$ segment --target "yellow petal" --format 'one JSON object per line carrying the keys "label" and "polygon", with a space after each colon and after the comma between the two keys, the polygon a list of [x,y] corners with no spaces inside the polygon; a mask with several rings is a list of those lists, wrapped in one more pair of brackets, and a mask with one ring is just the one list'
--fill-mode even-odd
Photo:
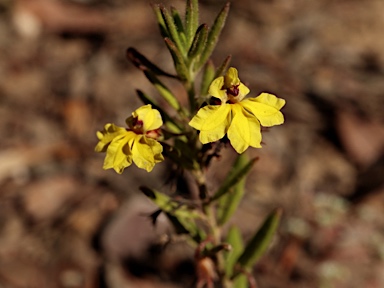
{"label": "yellow petal", "polygon": [[104,163],[103,169],[108,169],[113,168],[117,173],[121,174],[125,168],[131,165],[132,161],[132,153],[130,148],[135,138],[136,134],[130,131],[126,131],[126,133],[115,138],[113,140],[108,147],[107,152]]}
{"label": "yellow petal", "polygon": [[209,95],[210,95],[219,99],[224,103],[227,101],[227,96],[225,88],[224,90],[222,89],[224,85],[224,78],[225,77],[221,76],[212,81],[212,83],[211,83],[208,91]]}
{"label": "yellow petal", "polygon": [[262,93],[261,95],[255,98],[249,98],[245,100],[240,103],[243,107],[254,115],[260,122],[262,126],[268,127],[284,123],[284,118],[283,114],[279,111],[285,104],[285,100],[277,97],[271,94],[266,93]]}
{"label": "yellow petal", "polygon": [[231,112],[230,104],[224,104],[222,105],[209,105],[202,108],[197,113],[189,123],[189,125],[200,131],[200,136],[199,134],[200,141],[204,144],[211,142],[214,142],[224,137],[229,125],[230,121],[230,110]]}
{"label": "yellow petal", "polygon": [[158,110],[154,109],[151,108],[153,107],[150,104],[143,106],[134,111],[132,115],[135,119],[136,117],[143,122],[143,129],[144,133],[148,131],[154,130],[160,128],[160,127],[163,123],[161,116]]}
{"label": "yellow petal", "polygon": [[132,157],[134,162],[139,168],[144,169],[148,172],[152,170],[156,163],[158,163],[164,160],[162,153],[163,148],[161,144],[155,140],[146,137],[142,135],[137,135],[134,143],[132,149]]}
{"label": "yellow petal", "polygon": [[224,87],[226,88],[230,88],[236,85],[238,85],[240,84],[240,80],[238,76],[238,72],[236,68],[230,67],[227,71],[224,77]]}
{"label": "yellow petal", "polygon": [[107,124],[106,124],[103,131],[98,131],[96,134],[99,140],[98,144],[96,145],[95,150],[97,152],[104,152],[106,151],[108,146],[114,138],[126,133],[126,129],[123,128],[109,123]]}
{"label": "yellow petal", "polygon": [[227,135],[229,140],[234,149],[240,154],[242,153],[250,146],[257,148],[261,148],[261,136],[260,125],[257,119],[243,109],[240,104],[231,104],[233,116],[232,117],[232,121],[228,130]]}
{"label": "yellow petal", "polygon": [[275,95],[267,93],[262,93],[254,99],[257,102],[265,104],[273,107],[279,110],[284,106],[286,102],[284,99],[276,97]]}
{"label": "yellow petal", "polygon": [[245,96],[249,94],[250,90],[249,88],[242,83],[240,83],[239,88],[239,95],[236,97],[238,97],[238,101],[241,101]]}

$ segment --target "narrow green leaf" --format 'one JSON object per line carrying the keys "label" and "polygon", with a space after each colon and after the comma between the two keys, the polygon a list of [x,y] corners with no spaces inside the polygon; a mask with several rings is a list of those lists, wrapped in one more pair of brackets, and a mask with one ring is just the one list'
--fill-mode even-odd
{"label": "narrow green leaf", "polygon": [[163,119],[166,117],[167,117],[167,115],[166,113],[162,114],[162,110],[157,104],[155,100],[154,100],[149,96],[140,90],[136,90],[136,92],[139,98],[145,105],[150,104],[152,105],[152,108],[157,109],[160,113]]}
{"label": "narrow green leaf", "polygon": [[219,207],[220,207],[218,211],[218,219],[219,225],[223,225],[230,219],[237,209],[243,197],[245,190],[244,188],[245,184],[245,176],[241,181],[232,188],[231,191],[222,197],[221,196]]}
{"label": "narrow green leaf", "polygon": [[152,108],[158,110],[160,113],[164,122],[164,125],[169,128],[171,132],[176,133],[181,133],[181,129],[179,124],[164,110],[150,97],[146,94],[140,90],[136,90],[136,92],[140,100],[145,104],[151,104]]}
{"label": "narrow green leaf", "polygon": [[245,164],[239,161],[237,166],[233,166],[223,183],[212,198],[211,201],[213,201],[217,200],[221,197],[227,193],[231,191],[230,189],[240,182],[247,174],[250,171],[257,159],[258,158],[255,158],[248,161]]}
{"label": "narrow green leaf", "polygon": [[221,32],[225,24],[226,19],[229,11],[230,6],[229,2],[227,2],[216,18],[213,25],[210,30],[208,35],[207,44],[205,47],[204,51],[203,51],[198,65],[196,71],[197,71],[204,65],[211,55],[216,45]]}
{"label": "narrow green leaf", "polygon": [[232,57],[231,55],[230,55],[226,57],[221,65],[216,71],[214,78],[216,78],[224,75],[227,70]]}
{"label": "narrow green leaf", "polygon": [[197,30],[191,46],[188,53],[188,58],[190,61],[201,53],[204,48],[205,44],[206,44],[208,32],[208,28],[206,24],[201,24]]}
{"label": "narrow green leaf", "polygon": [[180,105],[178,101],[171,91],[151,72],[149,71],[144,71],[145,76],[147,77],[149,81],[153,84],[163,98],[170,104],[172,108],[178,110],[180,109]]}
{"label": "narrow green leaf", "polygon": [[225,265],[226,275],[230,277],[231,276],[233,275],[234,268],[237,260],[242,253],[244,249],[244,246],[242,236],[240,231],[236,226],[232,226],[229,230],[226,238],[226,242],[231,245],[232,249],[228,252],[224,254],[225,258]]}
{"label": "narrow green leaf", "polygon": [[175,69],[181,81],[187,81],[189,78],[189,72],[184,59],[180,51],[176,46],[173,41],[169,38],[164,38],[164,40],[170,52],[174,62]]}
{"label": "narrow green leaf", "polygon": [[172,75],[164,71],[145,57],[144,55],[139,52],[134,48],[131,47],[127,49],[126,54],[127,59],[131,61],[136,67],[143,71],[147,71],[148,70],[155,74],[160,76],[164,76],[174,78],[178,78],[174,75]]}
{"label": "narrow green leaf", "polygon": [[183,57],[186,56],[186,47],[184,47],[181,39],[180,34],[179,36],[180,31],[178,31],[173,18],[169,13],[167,9],[162,5],[160,5],[160,10],[166,25],[167,29],[169,33],[169,38],[173,41]]}
{"label": "narrow green leaf", "polygon": [[243,274],[239,274],[233,281],[233,288],[245,288],[249,287],[248,282],[247,276]]}
{"label": "narrow green leaf", "polygon": [[[244,194],[245,190],[245,183],[246,177],[243,177],[239,182],[229,189],[229,192],[224,195],[219,199],[219,203],[217,213],[218,221],[219,225],[223,225],[227,222],[237,209]],[[236,170],[247,165],[248,161],[246,154],[240,154],[237,158],[233,166],[231,171],[230,170],[229,174],[235,173],[232,170]]]}
{"label": "narrow green leaf", "polygon": [[183,224],[179,219],[170,213],[168,213],[166,212],[165,214],[172,224],[175,230],[176,234],[189,234],[190,232]]}
{"label": "narrow green leaf", "polygon": [[201,84],[200,93],[203,99],[202,98],[203,102],[202,100],[203,103],[206,99],[205,99],[208,94],[208,90],[210,85],[214,79],[215,75],[215,67],[212,61],[210,60],[208,60],[208,61],[205,66],[204,66],[202,79]]}
{"label": "narrow green leaf", "polygon": [[160,192],[159,191],[142,186],[140,190],[162,210],[166,214],[177,230],[181,233],[189,233],[192,237],[196,237],[201,234],[200,230],[197,226],[195,220],[200,217],[198,210],[194,209],[190,209],[187,205],[175,201],[167,195]]}
{"label": "narrow green leaf", "polygon": [[187,41],[188,45],[191,45],[193,39],[197,29],[198,28],[199,18],[198,0],[187,0],[186,6],[185,17],[185,29]]}
{"label": "narrow green leaf", "polygon": [[159,208],[165,212],[173,212],[180,205],[175,201],[174,201],[167,195],[156,190],[148,188],[148,187],[143,186],[139,188],[144,194],[146,196],[154,202]]}
{"label": "narrow green leaf", "polygon": [[253,266],[260,258],[264,254],[268,247],[278,227],[282,213],[282,209],[276,209],[267,217],[262,225],[248,243],[245,249],[239,258],[237,262],[239,265],[245,268],[249,268]]}
{"label": "narrow green leaf", "polygon": [[183,47],[188,47],[185,32],[181,18],[179,13],[177,9],[176,8],[171,6],[171,14],[176,27],[179,32],[179,36],[182,43]]}
{"label": "narrow green leaf", "polygon": [[152,4],[152,7],[155,13],[161,34],[163,38],[168,37],[169,37],[169,33],[160,8],[160,4]]}
{"label": "narrow green leaf", "polygon": [[[164,136],[167,132],[170,137],[168,139],[175,136],[176,135],[170,135],[170,133],[176,134],[180,134],[183,133],[182,128],[179,127],[182,126],[173,121],[167,121],[166,119],[165,124],[165,125],[167,129],[166,131],[162,130]],[[184,136],[180,136],[181,138],[186,137]]]}

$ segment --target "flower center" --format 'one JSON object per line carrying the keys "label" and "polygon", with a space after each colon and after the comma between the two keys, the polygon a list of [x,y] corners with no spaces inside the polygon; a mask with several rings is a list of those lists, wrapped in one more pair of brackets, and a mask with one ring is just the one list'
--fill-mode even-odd
{"label": "flower center", "polygon": [[239,88],[240,84],[236,84],[238,85],[233,85],[228,88],[227,89],[224,85],[221,89],[221,90],[225,90],[228,97],[227,102],[228,103],[233,104],[238,102],[242,100],[238,97],[240,93],[240,89]]}
{"label": "flower center", "polygon": [[234,85],[231,87],[226,89],[227,94],[230,95],[234,96],[234,97],[238,96],[239,92],[240,92],[239,89],[239,85]]}
{"label": "flower center", "polygon": [[138,119],[139,118],[133,118],[132,121],[132,126],[130,127],[132,131],[136,133],[137,134],[142,134],[144,133],[143,128],[143,121]]}
{"label": "flower center", "polygon": [[154,140],[158,139],[161,134],[160,129],[160,128],[154,130],[146,131],[144,129],[144,124],[143,120],[139,120],[138,117],[132,117],[132,116],[127,119],[127,123],[129,128],[125,129],[128,131],[131,131],[139,135],[139,134],[144,135],[149,138],[156,139]]}

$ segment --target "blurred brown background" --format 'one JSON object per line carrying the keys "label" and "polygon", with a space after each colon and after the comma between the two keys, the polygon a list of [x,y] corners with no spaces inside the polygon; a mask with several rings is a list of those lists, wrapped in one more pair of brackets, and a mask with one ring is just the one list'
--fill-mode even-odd
{"label": "blurred brown background", "polygon": [[[0,144],[0,287],[190,287],[193,265],[180,250],[189,251],[179,243],[159,259],[147,251],[147,243],[159,237],[161,229],[153,229],[145,215],[154,211],[154,207],[140,197],[138,186],[150,183],[153,188],[166,189],[164,165],[158,165],[152,175],[132,167],[121,176],[102,170],[103,155],[92,152],[96,143],[95,132],[109,121],[123,126],[125,118],[140,105],[134,89],[156,94],[142,74],[125,59],[125,49],[132,46],[171,73],[172,63],[160,36],[149,1],[97,0],[0,0]],[[384,2],[380,0],[285,0],[263,1],[237,0],[232,3],[228,21],[212,60],[218,65],[229,53],[233,56],[232,65],[238,68],[241,78],[251,89],[253,96],[265,90],[288,100],[284,110],[287,122],[264,133],[264,149],[249,152],[261,157],[247,183],[248,192],[233,222],[241,227],[246,238],[255,230],[264,216],[275,207],[284,207],[284,218],[273,246],[254,270],[261,288],[284,287],[384,287],[384,219],[383,215],[384,185],[384,41]],[[200,1],[201,21],[210,25],[225,1]],[[223,176],[220,169],[234,154],[230,151],[212,168],[212,186]],[[184,1],[168,0],[161,2],[184,10]],[[182,88],[174,84],[175,92]]]}

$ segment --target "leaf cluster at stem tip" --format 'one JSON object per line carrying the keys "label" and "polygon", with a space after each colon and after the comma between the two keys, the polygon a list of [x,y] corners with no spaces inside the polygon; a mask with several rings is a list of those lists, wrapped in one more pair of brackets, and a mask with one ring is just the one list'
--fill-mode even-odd
{"label": "leaf cluster at stem tip", "polygon": [[[210,84],[216,75],[220,75],[227,67],[230,57],[226,58],[223,64],[216,69],[209,59],[216,46],[228,14],[230,5],[226,3],[213,22],[211,28],[207,23],[199,24],[199,9],[197,0],[187,0],[185,12],[183,18],[175,7],[168,9],[163,4],[152,4],[161,34],[173,60],[176,76],[166,72],[159,68],[143,55],[138,52],[133,48],[129,48],[127,52],[127,58],[137,67],[143,71],[145,75],[171,107],[179,112],[182,111],[186,116],[195,113],[208,91],[209,82]],[[166,77],[178,79],[184,86],[188,94],[189,108],[188,110],[183,109],[176,95],[157,77]],[[203,69],[201,86],[198,91],[195,86],[195,80],[197,75]]]}

